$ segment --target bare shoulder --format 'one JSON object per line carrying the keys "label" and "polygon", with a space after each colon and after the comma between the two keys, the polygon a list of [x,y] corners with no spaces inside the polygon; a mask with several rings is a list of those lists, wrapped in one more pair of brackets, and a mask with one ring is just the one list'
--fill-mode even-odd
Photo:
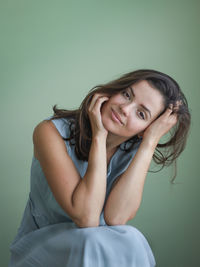
{"label": "bare shoulder", "polygon": [[56,128],[54,124],[51,120],[44,120],[40,122],[35,126],[33,134],[34,134],[39,131],[48,131],[53,129],[57,129]]}
{"label": "bare shoulder", "polygon": [[37,124],[33,131],[33,137],[34,151],[34,155],[38,160],[38,155],[37,148],[38,146],[44,144],[42,143],[50,144],[51,141],[57,141],[66,151],[66,148],[61,136],[56,128],[54,124],[51,120],[43,120]]}

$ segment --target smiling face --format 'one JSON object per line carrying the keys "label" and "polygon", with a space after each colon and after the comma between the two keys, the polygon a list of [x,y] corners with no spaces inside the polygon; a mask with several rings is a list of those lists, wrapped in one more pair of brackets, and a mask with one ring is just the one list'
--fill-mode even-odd
{"label": "smiling face", "polygon": [[110,98],[103,106],[101,111],[103,124],[110,134],[114,135],[119,137],[122,142],[142,132],[150,125],[152,121],[156,119],[164,109],[164,99],[160,92],[151,86],[147,81],[143,80],[136,83],[122,91],[110,97]]}

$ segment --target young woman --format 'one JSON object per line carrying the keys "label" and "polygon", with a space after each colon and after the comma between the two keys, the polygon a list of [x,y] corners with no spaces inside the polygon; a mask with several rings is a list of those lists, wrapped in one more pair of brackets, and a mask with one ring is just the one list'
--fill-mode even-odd
{"label": "young woman", "polygon": [[[53,107],[54,115],[39,123],[35,128],[33,133],[34,153],[31,169],[31,188],[24,214],[18,233],[11,246],[11,258],[9,266],[22,267],[53,267],[57,266],[76,267],[142,267],[155,266],[155,261],[152,250],[143,234],[134,227],[125,224],[134,217],[140,205],[146,176],[152,159],[163,167],[174,162],[183,150],[185,146],[190,124],[190,116],[186,99],[177,82],[166,74],[153,70],[144,69],[131,72],[109,83],[92,88],[77,110],[64,110]],[[170,136],[165,143],[159,144],[160,138],[170,132]]]}

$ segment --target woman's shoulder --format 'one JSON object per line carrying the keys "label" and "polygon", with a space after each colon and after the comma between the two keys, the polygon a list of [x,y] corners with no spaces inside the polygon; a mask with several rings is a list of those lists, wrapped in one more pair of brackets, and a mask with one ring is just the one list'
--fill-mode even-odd
{"label": "woman's shoulder", "polygon": [[[44,119],[38,123],[34,129],[32,139],[33,137],[34,150],[34,154],[35,158],[39,158],[38,155],[37,150],[41,150],[41,146],[42,147],[48,150],[49,150],[50,147],[54,147],[55,150],[62,146],[62,151],[65,151],[67,147],[67,150],[68,154],[71,158],[75,158],[74,148],[73,143],[74,145],[74,139],[71,134],[71,129],[73,126],[73,124],[71,128],[71,120],[67,118],[62,117],[60,118],[56,118],[52,116],[49,116]],[[62,142],[65,146],[65,149],[63,150],[64,146],[61,145]],[[60,136],[63,140],[61,141]]]}
{"label": "woman's shoulder", "polygon": [[52,116],[50,116],[46,118],[42,121],[42,123],[46,121],[47,121],[51,123],[55,126],[57,130],[63,138],[68,138],[70,135],[71,119],[69,118],[60,117],[62,118],[56,118]]}
{"label": "woman's shoulder", "polygon": [[[34,153],[36,157],[36,153],[37,154],[35,150],[37,150],[34,146],[40,147],[46,144],[47,148],[52,143],[50,142],[58,143],[60,143],[56,141],[59,140],[58,136],[61,136],[64,142],[67,149],[69,155],[72,156],[71,138],[70,137],[71,134],[70,119],[64,118],[56,118],[52,116],[50,116],[40,121],[42,122],[38,123],[34,129],[33,133]],[[51,140],[51,142],[48,141]],[[73,139],[72,142],[74,141]]]}

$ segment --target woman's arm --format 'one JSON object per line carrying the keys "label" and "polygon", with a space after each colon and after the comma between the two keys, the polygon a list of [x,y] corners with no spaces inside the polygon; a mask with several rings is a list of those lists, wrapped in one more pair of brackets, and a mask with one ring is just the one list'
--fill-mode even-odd
{"label": "woman's arm", "polygon": [[122,175],[118,177],[116,182],[112,189],[108,198],[105,206],[104,213],[105,220],[108,225],[115,225],[124,224],[135,216],[138,209],[140,205],[142,198],[143,189],[146,177],[156,145],[150,142],[143,140],[140,145],[139,149],[127,169]]}
{"label": "woman's arm", "polygon": [[107,173],[106,156],[106,139],[102,137],[95,137],[92,141],[90,152],[89,151],[88,167],[84,177],[78,184],[74,191],[72,195],[72,203],[74,210],[80,213],[81,221],[80,227],[94,227],[99,225],[99,220],[105,199],[106,189],[106,177]]}
{"label": "woman's arm", "polygon": [[33,134],[34,152],[35,156],[39,161],[52,192],[55,198],[60,205],[79,227],[93,227],[99,225],[99,219],[105,199],[107,166],[106,161],[106,141],[107,133],[103,127],[101,130],[101,126],[95,118],[99,116],[100,118],[100,107],[105,98],[101,97],[98,100],[96,95],[91,104],[91,119],[95,121],[97,125],[92,124],[93,130],[92,144],[90,149],[87,170],[83,178],[80,177],[79,173],[67,151],[66,146],[62,138],[52,122],[50,121],[46,121],[42,122],[35,127]]}
{"label": "woman's arm", "polygon": [[97,226],[99,223],[99,218],[105,198],[106,176],[106,145],[102,145],[106,143],[103,138],[95,138],[92,143],[89,155],[88,167],[84,177],[82,179],[67,151],[66,146],[62,138],[52,122],[50,121],[43,121],[36,126],[33,133],[34,154],[40,163],[41,166],[50,188],[55,198],[63,209],[79,227],[84,227]]}
{"label": "woman's arm", "polygon": [[[95,94],[93,97],[88,110],[92,131],[92,142],[89,154],[88,167],[85,175],[74,191],[72,197],[72,201],[75,209],[84,211],[86,224],[90,226],[98,226],[101,212],[104,204],[106,192],[107,174],[106,148],[106,141],[108,132],[104,127],[101,120],[101,113],[100,111],[102,103],[109,99],[107,97],[100,94]],[[89,219],[91,223],[87,223],[88,221],[88,217]],[[84,228],[85,223],[83,223]]]}
{"label": "woman's arm", "polygon": [[137,152],[135,156],[127,169],[123,174],[119,176],[117,181],[114,185],[110,193],[105,206],[104,210],[104,214],[105,220],[107,224],[112,225],[124,224],[135,216],[138,209],[140,205],[142,197],[143,189],[146,177],[152,158],[155,149],[161,137],[169,131],[177,122],[177,116],[175,113],[171,115],[172,111],[169,107],[165,112],[165,113],[152,123],[145,131],[143,135],[143,139]]}

